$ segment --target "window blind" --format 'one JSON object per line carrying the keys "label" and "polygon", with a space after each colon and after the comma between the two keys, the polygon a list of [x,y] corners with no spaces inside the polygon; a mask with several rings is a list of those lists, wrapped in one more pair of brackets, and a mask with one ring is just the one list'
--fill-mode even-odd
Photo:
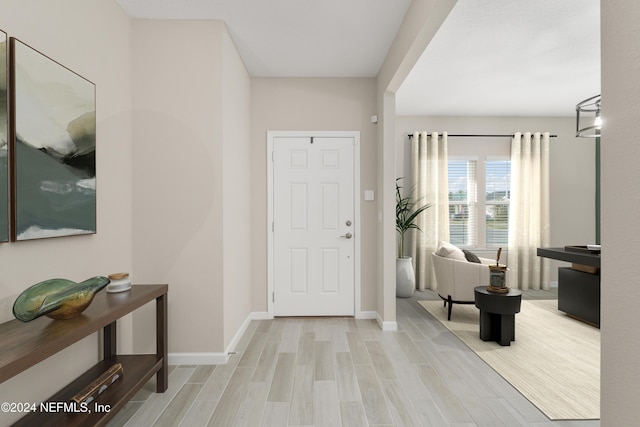
{"label": "window blind", "polygon": [[461,246],[475,246],[476,242],[476,229],[477,179],[476,180],[477,163],[475,160],[453,160],[448,162],[450,237],[451,243]]}
{"label": "window blind", "polygon": [[508,223],[510,192],[511,165],[509,160],[486,160],[485,196],[486,216],[485,239],[487,247],[493,247],[506,246],[508,243]]}

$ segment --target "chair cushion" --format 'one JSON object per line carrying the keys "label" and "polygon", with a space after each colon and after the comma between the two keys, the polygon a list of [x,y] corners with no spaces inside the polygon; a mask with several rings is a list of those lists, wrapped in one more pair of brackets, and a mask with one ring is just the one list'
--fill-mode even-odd
{"label": "chair cushion", "polygon": [[481,261],[477,255],[472,252],[468,250],[462,249],[463,252],[467,261],[475,263],[481,263]]}
{"label": "chair cushion", "polygon": [[464,253],[461,249],[450,243],[445,241],[440,241],[439,246],[436,252],[436,254],[442,257],[454,259],[463,261],[467,261]]}

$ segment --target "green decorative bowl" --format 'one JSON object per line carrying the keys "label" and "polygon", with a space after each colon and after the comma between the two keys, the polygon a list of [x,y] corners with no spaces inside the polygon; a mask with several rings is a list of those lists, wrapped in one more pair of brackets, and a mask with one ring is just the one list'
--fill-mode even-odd
{"label": "green decorative bowl", "polygon": [[19,295],[13,306],[13,315],[24,323],[44,315],[57,320],[70,319],[79,315],[90,305],[96,293],[102,289],[111,281],[107,277],[97,276],[78,283],[65,279],[50,279],[36,284],[28,288]]}

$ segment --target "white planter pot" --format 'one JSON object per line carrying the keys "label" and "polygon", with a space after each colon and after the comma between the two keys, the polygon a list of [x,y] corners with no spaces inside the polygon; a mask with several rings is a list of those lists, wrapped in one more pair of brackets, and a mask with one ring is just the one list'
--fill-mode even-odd
{"label": "white planter pot", "polygon": [[414,295],[415,288],[415,275],[412,263],[412,258],[410,257],[396,258],[396,296],[402,298],[408,298]]}

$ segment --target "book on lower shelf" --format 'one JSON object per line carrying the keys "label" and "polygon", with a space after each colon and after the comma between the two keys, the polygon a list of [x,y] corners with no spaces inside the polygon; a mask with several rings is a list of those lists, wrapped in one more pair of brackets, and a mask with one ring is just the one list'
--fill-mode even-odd
{"label": "book on lower shelf", "polygon": [[71,400],[80,403],[91,403],[103,392],[115,382],[123,376],[123,368],[120,363],[116,363],[107,370],[78,393],[71,398]]}

